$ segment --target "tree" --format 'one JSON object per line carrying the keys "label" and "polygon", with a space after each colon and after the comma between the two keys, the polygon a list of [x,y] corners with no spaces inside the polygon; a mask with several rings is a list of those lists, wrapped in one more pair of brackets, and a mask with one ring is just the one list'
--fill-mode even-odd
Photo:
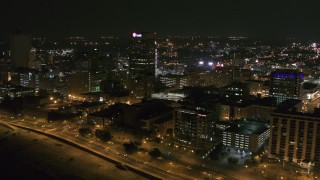
{"label": "tree", "polygon": [[110,133],[109,132],[105,130],[101,130],[97,129],[95,132],[95,136],[100,139],[100,140],[105,142],[110,141],[112,137]]}
{"label": "tree", "polygon": [[155,158],[157,158],[161,156],[162,155],[159,149],[157,148],[153,148],[153,150],[149,152],[149,155]]}
{"label": "tree", "polygon": [[157,137],[155,139],[154,137],[154,142],[158,143],[158,145],[161,141],[161,139]]}
{"label": "tree", "polygon": [[238,158],[230,157],[229,156],[228,161],[230,164],[236,164],[240,161],[239,160]]}
{"label": "tree", "polygon": [[224,150],[224,147],[222,143],[219,143],[219,144],[215,146],[214,150],[211,152],[209,156],[214,160],[218,160],[220,155],[222,156],[226,155],[226,152],[222,151]]}
{"label": "tree", "polygon": [[91,135],[91,129],[89,128],[80,128],[79,131],[80,135],[84,137],[90,137]]}
{"label": "tree", "polygon": [[173,129],[171,128],[166,130],[166,135],[172,137],[173,135]]}
{"label": "tree", "polygon": [[123,144],[125,151],[129,154],[131,154],[137,151],[138,149],[138,147],[135,143],[131,142],[129,143],[127,143]]}

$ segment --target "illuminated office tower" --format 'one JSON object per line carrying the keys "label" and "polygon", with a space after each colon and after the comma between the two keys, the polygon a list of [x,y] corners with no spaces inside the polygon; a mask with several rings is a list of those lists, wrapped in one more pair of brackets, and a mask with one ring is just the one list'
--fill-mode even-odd
{"label": "illuminated office tower", "polygon": [[186,150],[191,150],[191,151],[195,150],[206,151],[213,148],[215,139],[214,134],[215,121],[214,120],[214,112],[208,112],[201,110],[192,109],[186,108],[181,108],[174,111],[174,137],[176,145],[182,147]]}
{"label": "illuminated office tower", "polygon": [[135,32],[131,34],[131,41],[129,61],[129,77],[130,83],[129,81],[130,94],[134,99],[138,100],[145,99],[150,97],[154,89],[156,64],[156,48],[155,33],[137,33]]}
{"label": "illuminated office tower", "polygon": [[302,84],[304,76],[304,74],[300,72],[294,70],[284,69],[274,71],[271,73],[270,82],[270,91],[269,96],[271,97],[275,97],[277,98],[277,102],[278,104],[288,99],[300,99],[300,98],[302,94]]}

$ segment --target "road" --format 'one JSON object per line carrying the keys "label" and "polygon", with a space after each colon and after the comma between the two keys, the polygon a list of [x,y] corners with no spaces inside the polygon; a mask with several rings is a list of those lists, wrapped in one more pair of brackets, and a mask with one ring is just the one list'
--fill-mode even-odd
{"label": "road", "polygon": [[[133,158],[114,150],[107,147],[105,143],[97,141],[91,141],[83,137],[79,136],[78,130],[80,126],[77,124],[66,121],[62,122],[39,122],[33,119],[8,119],[7,124],[24,127],[33,130],[52,135],[63,139],[99,154],[128,167],[134,169],[150,174],[163,179],[203,179],[207,178],[212,179],[212,178],[219,179],[235,179],[231,177],[223,175],[219,173],[214,172],[202,167],[177,161],[175,166],[186,170],[173,172],[170,167],[170,170],[165,170],[166,168],[160,165],[147,163],[144,160],[138,161],[142,158]],[[114,145],[122,147],[122,143],[114,141]],[[189,174],[184,172],[191,172],[190,167],[192,167],[192,172],[197,172]]]}
{"label": "road", "polygon": [[106,157],[110,159],[126,166],[132,169],[144,172],[148,174],[152,175],[161,179],[195,179],[193,178],[178,174],[171,173],[159,168],[144,164],[141,162],[121,154],[107,149],[103,146],[99,145],[95,143],[91,143],[87,140],[79,136],[74,138],[74,135],[63,133],[71,130],[68,125],[57,127],[49,126],[48,124],[36,122],[31,122],[26,120],[22,121],[19,120],[15,120],[8,123],[18,128],[22,128],[35,131],[36,132],[51,135],[61,138],[71,143],[87,149],[96,153],[101,154]]}
{"label": "road", "polygon": [[80,179],[133,179],[131,180],[138,179],[144,180],[149,178],[140,174],[132,172],[132,171],[119,168],[119,165],[105,160],[73,146],[61,142],[43,135],[22,129],[18,128],[14,130],[4,126],[0,126],[0,143],[1,179]]}

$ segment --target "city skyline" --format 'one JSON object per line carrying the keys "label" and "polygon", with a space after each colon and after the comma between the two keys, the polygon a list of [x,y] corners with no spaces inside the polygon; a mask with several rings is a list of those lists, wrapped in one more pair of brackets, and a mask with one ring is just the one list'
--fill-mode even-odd
{"label": "city skyline", "polygon": [[226,180],[241,179],[252,180],[283,179],[300,179],[313,180],[320,177],[320,37],[316,2],[276,1],[192,0],[176,1],[120,0],[116,1],[96,0],[41,1],[37,0],[23,1],[14,0],[1,3],[0,10],[1,23],[0,34],[0,165],[2,179],[188,179],[221,179]]}
{"label": "city skyline", "polygon": [[315,2],[305,3],[285,0],[280,2],[274,1],[258,2],[249,0],[244,2],[230,1],[211,1],[203,0],[195,2],[190,0],[182,2],[158,1],[149,2],[145,0],[127,1],[129,0],[115,1],[101,1],[97,0],[88,2],[82,0],[78,1],[48,1],[44,2],[37,0],[32,0],[27,2],[15,0],[4,2],[0,10],[1,15],[3,17],[2,23],[6,25],[0,30],[1,38],[6,38],[12,33],[19,29],[37,36],[62,37],[72,35],[86,36],[93,37],[91,36],[110,34],[123,37],[128,37],[128,32],[139,31],[150,31],[165,35],[180,34],[192,35],[195,34],[205,36],[244,36],[264,38],[285,37],[294,37],[306,40],[320,40],[320,35],[317,33],[320,29],[320,25],[317,25],[317,21],[316,8],[319,3]]}

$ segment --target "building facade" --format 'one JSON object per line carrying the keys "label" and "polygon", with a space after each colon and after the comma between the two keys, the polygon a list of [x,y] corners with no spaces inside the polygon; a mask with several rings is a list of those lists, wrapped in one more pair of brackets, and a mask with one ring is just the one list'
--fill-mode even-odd
{"label": "building facade", "polygon": [[302,83],[304,78],[304,74],[300,72],[294,70],[284,69],[278,69],[280,70],[273,71],[270,76],[270,89],[269,96],[272,97],[276,97],[277,99],[277,103],[279,104],[284,101],[288,99],[300,99],[302,95]]}
{"label": "building facade", "polygon": [[149,98],[153,92],[154,88],[155,79],[156,71],[157,57],[156,48],[155,33],[137,33],[135,32],[131,34],[131,44],[129,58],[129,84],[130,94],[133,98],[138,99]]}
{"label": "building facade", "polygon": [[319,114],[309,113],[303,113],[288,111],[277,111],[272,114],[272,118],[270,124],[269,156],[278,158],[286,161],[304,164],[307,163],[313,164],[319,167],[320,163],[320,118]]}
{"label": "building facade", "polygon": [[208,150],[214,147],[215,136],[214,135],[215,124],[214,117],[212,112],[203,112],[195,110],[191,110],[184,108],[180,108],[174,111],[174,135],[175,143],[180,146],[189,150]]}
{"label": "building facade", "polygon": [[223,132],[223,144],[228,147],[234,148],[235,150],[248,152],[255,153],[266,143],[269,137],[270,132],[269,128],[264,125],[266,124],[255,122],[242,122],[234,126],[233,126],[227,129]]}
{"label": "building facade", "polygon": [[10,44],[11,54],[11,58],[15,67],[28,67],[29,63],[30,53],[32,45],[31,44],[31,35],[28,35],[22,34],[19,32],[12,36]]}

